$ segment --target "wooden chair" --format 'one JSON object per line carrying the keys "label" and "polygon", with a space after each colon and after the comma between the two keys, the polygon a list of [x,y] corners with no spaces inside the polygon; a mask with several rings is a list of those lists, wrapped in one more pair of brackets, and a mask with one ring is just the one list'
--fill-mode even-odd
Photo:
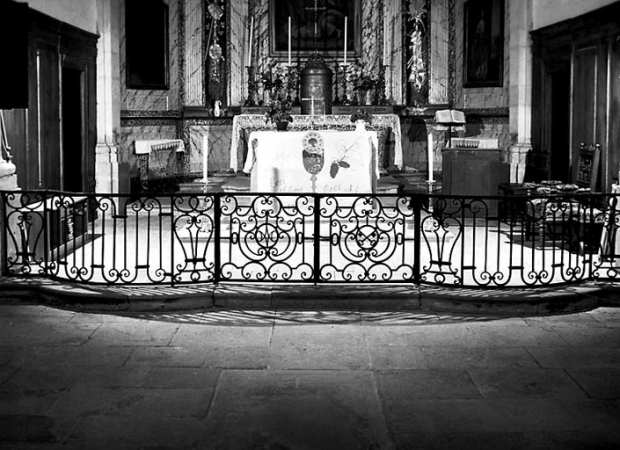
{"label": "wooden chair", "polygon": [[578,157],[576,162],[575,177],[575,184],[582,188],[589,188],[591,192],[596,191],[600,161],[600,144],[592,145],[588,145],[581,143]]}

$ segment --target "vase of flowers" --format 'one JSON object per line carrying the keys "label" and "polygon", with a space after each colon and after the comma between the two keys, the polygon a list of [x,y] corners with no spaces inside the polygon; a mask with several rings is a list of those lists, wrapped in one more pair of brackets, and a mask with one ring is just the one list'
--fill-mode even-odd
{"label": "vase of flowers", "polygon": [[357,103],[360,105],[370,105],[374,103],[375,91],[379,80],[370,75],[361,75],[356,79],[354,81],[354,85],[353,89],[357,92]]}
{"label": "vase of flowers", "polygon": [[266,122],[270,122],[275,124],[278,131],[286,131],[289,123],[293,121],[293,118],[291,114],[291,102],[288,100],[283,100],[279,99],[270,102],[268,109],[265,115]]}
{"label": "vase of flowers", "polygon": [[355,123],[356,126],[355,131],[366,131],[366,124],[371,124],[373,118],[372,114],[367,111],[363,111],[358,109],[356,112],[351,115],[351,122]]}

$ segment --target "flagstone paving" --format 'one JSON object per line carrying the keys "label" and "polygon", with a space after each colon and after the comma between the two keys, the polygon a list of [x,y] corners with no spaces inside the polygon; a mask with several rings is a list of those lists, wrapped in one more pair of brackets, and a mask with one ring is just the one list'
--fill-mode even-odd
{"label": "flagstone paving", "polygon": [[444,314],[415,311],[202,310],[181,312],[85,313],[39,305],[0,304],[0,449],[278,449],[620,449],[620,309],[606,307],[567,315],[520,317]]}

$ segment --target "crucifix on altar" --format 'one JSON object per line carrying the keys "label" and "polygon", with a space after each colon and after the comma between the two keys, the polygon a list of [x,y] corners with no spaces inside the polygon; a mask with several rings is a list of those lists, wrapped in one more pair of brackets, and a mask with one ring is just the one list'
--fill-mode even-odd
{"label": "crucifix on altar", "polygon": [[321,114],[331,114],[332,104],[332,78],[333,74],[332,70],[327,67],[324,60],[318,53],[319,15],[319,11],[327,10],[327,6],[319,6],[319,0],[314,0],[314,6],[305,9],[314,11],[314,54],[310,57],[301,73],[300,79],[301,83],[301,113],[314,115]]}

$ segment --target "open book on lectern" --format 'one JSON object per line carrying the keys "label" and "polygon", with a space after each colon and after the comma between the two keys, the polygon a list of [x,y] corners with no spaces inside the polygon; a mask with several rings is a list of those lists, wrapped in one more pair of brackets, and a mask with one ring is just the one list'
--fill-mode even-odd
{"label": "open book on lectern", "polygon": [[461,131],[465,129],[465,116],[462,111],[454,110],[440,110],[435,112],[435,130],[440,131],[447,131],[450,127],[452,131]]}

